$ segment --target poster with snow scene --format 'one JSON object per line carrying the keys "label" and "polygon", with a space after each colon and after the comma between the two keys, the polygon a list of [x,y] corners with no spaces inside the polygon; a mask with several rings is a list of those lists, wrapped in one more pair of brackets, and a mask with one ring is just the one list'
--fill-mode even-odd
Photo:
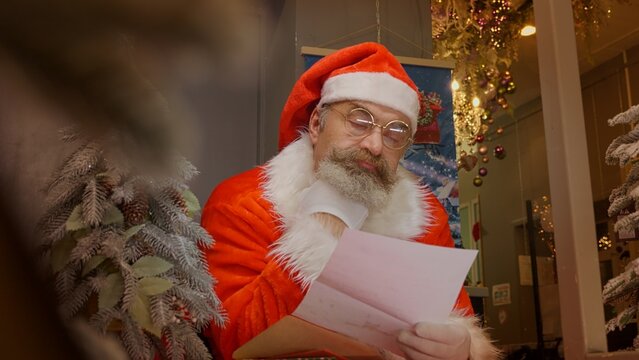
{"label": "poster with snow scene", "polygon": [[401,163],[407,169],[411,171],[421,178],[423,184],[429,186],[445,208],[449,216],[449,222],[451,233],[457,247],[462,247],[459,207],[458,174],[456,164],[455,134],[454,132],[451,83],[452,79],[452,69],[448,68],[403,64],[405,70],[418,87],[427,95],[435,94],[439,101],[439,112],[435,114],[433,121],[437,123],[439,139],[438,143],[415,143],[407,151]]}
{"label": "poster with snow scene", "polygon": [[[452,80],[452,65],[444,65],[440,62],[423,59],[398,57],[407,73],[425,96],[425,111],[420,116],[416,141],[406,152],[404,158],[401,162],[402,166],[419,176],[423,184],[429,187],[437,197],[448,213],[451,233],[457,247],[462,247],[459,208],[458,175],[456,164],[456,155],[452,105],[452,90],[450,85]],[[306,70],[325,55],[332,52],[328,49],[308,48],[302,48]]]}

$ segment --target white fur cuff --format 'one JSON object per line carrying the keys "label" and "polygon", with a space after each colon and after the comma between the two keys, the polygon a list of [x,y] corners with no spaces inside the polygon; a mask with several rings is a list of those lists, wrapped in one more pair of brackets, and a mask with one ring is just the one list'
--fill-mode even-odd
{"label": "white fur cuff", "polygon": [[470,352],[470,360],[493,360],[500,359],[502,355],[501,351],[495,347],[484,329],[479,326],[479,318],[472,316],[464,316],[456,312],[454,312],[449,319],[451,322],[465,326],[469,332],[471,337]]}

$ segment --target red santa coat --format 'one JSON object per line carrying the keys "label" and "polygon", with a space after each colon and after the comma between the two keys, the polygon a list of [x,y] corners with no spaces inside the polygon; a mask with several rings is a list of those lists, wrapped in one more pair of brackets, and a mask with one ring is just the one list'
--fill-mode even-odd
{"label": "red santa coat", "polygon": [[[215,289],[229,318],[224,328],[220,328],[212,324],[206,333],[225,359],[230,359],[233,351],[285,316],[291,314],[301,301],[307,288],[319,275],[338,241],[316,221],[307,215],[299,215],[297,207],[306,190],[316,179],[313,171],[312,146],[307,136],[302,136],[265,165],[230,178],[216,188],[205,206],[202,217],[202,226],[208,230],[215,240],[215,245],[205,253],[211,273],[218,280]],[[402,239],[443,246],[453,246],[445,210],[433,194],[422,186],[412,174],[400,167],[397,183],[385,208],[371,212],[361,230]],[[488,359],[494,349],[473,318],[458,317],[471,332],[471,359]],[[462,288],[456,306],[460,315],[473,315],[468,294]]]}

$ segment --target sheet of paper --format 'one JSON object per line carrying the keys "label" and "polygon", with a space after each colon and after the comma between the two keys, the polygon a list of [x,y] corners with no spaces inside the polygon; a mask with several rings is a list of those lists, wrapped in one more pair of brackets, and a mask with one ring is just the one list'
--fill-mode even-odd
{"label": "sheet of paper", "polygon": [[340,292],[319,282],[315,282],[312,286],[302,302],[295,311],[293,315],[310,322],[352,337],[369,344],[398,353],[399,349],[395,340],[399,331],[409,327],[409,324]]}
{"label": "sheet of paper", "polygon": [[[304,319],[321,325],[367,343],[383,347],[395,352],[394,337],[399,329],[421,321],[444,322],[451,311],[477,251],[447,248],[400,240],[348,229],[339,241],[338,245],[319,278],[314,283],[294,314]],[[383,341],[379,333],[386,334]]]}

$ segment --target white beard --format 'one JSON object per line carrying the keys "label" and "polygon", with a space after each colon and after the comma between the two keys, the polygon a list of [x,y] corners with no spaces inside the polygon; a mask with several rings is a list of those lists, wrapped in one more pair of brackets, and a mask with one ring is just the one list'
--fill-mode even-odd
{"label": "white beard", "polygon": [[386,205],[390,198],[392,186],[385,187],[373,174],[363,170],[356,172],[346,168],[341,164],[327,157],[319,163],[317,174],[318,178],[322,179],[336,188],[341,194],[354,201],[361,203],[370,210],[380,209]]}

